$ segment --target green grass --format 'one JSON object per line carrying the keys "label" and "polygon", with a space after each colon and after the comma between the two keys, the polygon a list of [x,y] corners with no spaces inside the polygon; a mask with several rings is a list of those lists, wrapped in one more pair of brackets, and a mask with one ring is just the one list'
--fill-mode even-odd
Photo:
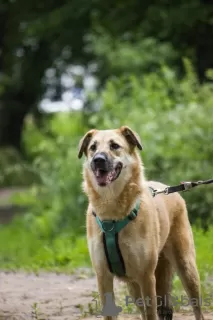
{"label": "green grass", "polygon": [[[0,227],[0,269],[7,270],[23,270],[37,272],[44,270],[53,272],[74,273],[78,268],[85,267],[91,267],[86,238],[86,235],[76,235],[63,232],[51,240],[39,237],[37,231],[28,230],[21,219],[17,218],[9,225]],[[197,262],[201,279],[202,287],[202,298],[208,298],[211,293],[212,295],[213,285],[213,227],[210,228],[208,232],[204,233],[201,229],[194,227],[193,228],[197,257]],[[123,306],[123,312],[132,314],[138,312],[134,304],[130,304],[127,308],[125,304],[125,297],[128,293],[125,286],[121,286],[116,297],[117,305]],[[172,295],[177,297],[186,296],[178,276],[174,278]],[[95,310],[93,305],[88,304],[88,306],[79,306],[83,318],[87,314],[94,314]],[[178,304],[174,311],[184,311]],[[206,308],[202,307],[207,310],[212,310],[212,306]],[[35,305],[34,311],[38,310]]]}
{"label": "green grass", "polygon": [[[86,235],[81,235],[73,234],[73,232],[63,231],[52,239],[42,238],[36,231],[28,230],[26,226],[19,217],[9,225],[0,227],[0,269],[9,270],[25,269],[26,270],[38,270],[42,269],[51,271],[66,272],[72,272],[79,267],[90,267],[91,265],[87,246]],[[213,227],[210,228],[208,232],[204,233],[201,229],[194,227],[193,228],[197,257],[197,262],[202,283],[203,292],[208,292],[212,286],[213,281],[209,281],[209,280],[213,274]],[[176,292],[181,292],[182,286],[178,278],[174,278],[174,288]]]}
{"label": "green grass", "polygon": [[9,226],[4,226],[0,228],[0,269],[9,270],[13,270],[22,269],[35,271],[41,269],[52,271],[65,272],[73,272],[76,268],[84,266],[90,266],[90,262],[86,240],[85,236],[76,236],[72,234],[61,234],[53,239],[47,239],[39,237],[34,233],[25,229],[22,223],[17,218],[16,223],[13,223]]}

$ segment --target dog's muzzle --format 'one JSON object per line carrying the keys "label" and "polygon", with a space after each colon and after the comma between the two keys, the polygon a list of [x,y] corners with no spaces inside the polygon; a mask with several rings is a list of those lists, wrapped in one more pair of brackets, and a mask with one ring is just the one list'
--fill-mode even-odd
{"label": "dog's muzzle", "polygon": [[119,162],[115,165],[113,165],[113,161],[109,159],[106,153],[102,152],[95,154],[91,163],[91,167],[96,179],[98,185],[101,186],[105,186],[109,184],[118,178],[118,176],[119,176],[123,166],[121,162]]}
{"label": "dog's muzzle", "polygon": [[101,153],[97,153],[94,157],[92,161],[92,164],[91,165],[93,170],[97,170],[98,169],[102,170],[107,171],[110,169],[110,164],[107,156],[106,153],[102,152]]}

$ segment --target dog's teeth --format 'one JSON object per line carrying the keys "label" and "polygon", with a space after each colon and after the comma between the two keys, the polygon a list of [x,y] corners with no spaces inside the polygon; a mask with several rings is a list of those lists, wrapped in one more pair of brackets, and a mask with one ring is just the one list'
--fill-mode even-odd
{"label": "dog's teeth", "polygon": [[98,178],[101,174],[100,169],[97,169],[96,171],[96,175]]}

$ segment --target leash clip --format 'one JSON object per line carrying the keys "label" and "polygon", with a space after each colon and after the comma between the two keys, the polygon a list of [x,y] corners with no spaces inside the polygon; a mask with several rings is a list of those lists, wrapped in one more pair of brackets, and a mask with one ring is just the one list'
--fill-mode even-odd
{"label": "leash clip", "polygon": [[185,190],[183,191],[187,191],[191,189],[192,187],[192,183],[190,182],[184,182],[182,183],[184,186]]}
{"label": "leash clip", "polygon": [[162,194],[163,193],[167,195],[168,193],[169,195],[169,187],[166,188],[162,190],[156,189],[151,188],[153,187],[149,187],[151,190],[152,196],[154,197],[159,194]]}
{"label": "leash clip", "polygon": [[204,183],[204,181],[200,180],[196,182],[198,183],[196,184],[200,185]]}

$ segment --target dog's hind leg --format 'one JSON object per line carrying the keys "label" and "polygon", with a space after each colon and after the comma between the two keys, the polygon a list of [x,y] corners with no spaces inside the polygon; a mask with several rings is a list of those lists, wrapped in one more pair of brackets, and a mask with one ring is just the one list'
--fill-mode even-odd
{"label": "dog's hind leg", "polygon": [[193,236],[192,232],[187,215],[186,208],[176,216],[171,232],[171,238],[173,257],[177,272],[181,280],[190,302],[192,306],[195,317],[196,320],[202,320],[204,319],[201,308],[201,303],[200,280],[199,275],[196,264],[196,260],[194,244]]}
{"label": "dog's hind leg", "polygon": [[127,284],[127,285],[131,298],[133,298],[135,303],[141,314],[143,320],[146,320],[145,307],[144,301],[139,301],[139,299],[143,299],[140,287],[137,283],[133,282],[131,282]]}
{"label": "dog's hind leg", "polygon": [[161,254],[158,261],[157,267],[155,272],[156,280],[156,285],[157,303],[157,307],[158,315],[160,320],[172,320],[173,316],[173,309],[171,301],[171,291],[172,285],[173,271],[171,263],[165,256],[163,252]]}

